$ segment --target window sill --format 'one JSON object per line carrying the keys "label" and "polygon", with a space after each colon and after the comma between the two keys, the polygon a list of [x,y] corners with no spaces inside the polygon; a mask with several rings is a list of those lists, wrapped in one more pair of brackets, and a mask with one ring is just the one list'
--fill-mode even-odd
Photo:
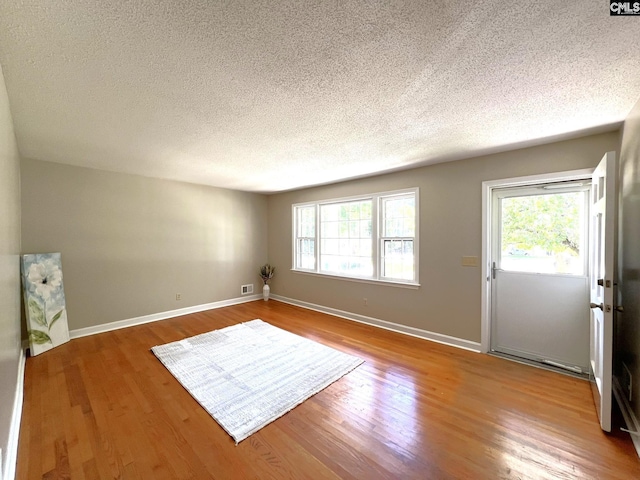
{"label": "window sill", "polygon": [[342,280],[354,282],[388,286],[411,289],[419,289],[421,285],[418,283],[411,283],[388,280],[382,280],[367,278],[351,277],[333,274],[322,273],[295,269],[290,269],[293,273],[318,277]]}

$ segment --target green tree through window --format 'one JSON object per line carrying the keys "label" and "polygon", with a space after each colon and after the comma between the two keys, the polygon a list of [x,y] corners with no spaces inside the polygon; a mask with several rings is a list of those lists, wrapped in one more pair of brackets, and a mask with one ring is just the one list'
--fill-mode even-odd
{"label": "green tree through window", "polygon": [[524,252],[530,251],[537,247],[542,249],[548,254],[555,254],[567,252],[574,256],[580,256],[581,234],[581,211],[584,201],[584,192],[572,192],[571,193],[551,194],[506,198],[502,199],[502,250],[507,252],[509,248],[516,248]]}
{"label": "green tree through window", "polygon": [[587,208],[588,191],[584,189],[577,191],[524,194],[512,197],[505,195],[500,199],[501,219],[500,232],[501,268],[511,271],[581,275],[586,275],[587,233]]}

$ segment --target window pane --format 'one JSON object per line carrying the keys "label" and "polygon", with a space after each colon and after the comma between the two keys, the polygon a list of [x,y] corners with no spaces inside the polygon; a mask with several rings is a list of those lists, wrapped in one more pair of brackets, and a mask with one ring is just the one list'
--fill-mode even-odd
{"label": "window pane", "polygon": [[360,205],[357,203],[353,203],[349,205],[349,219],[352,220],[359,220],[360,216]]}
{"label": "window pane", "polygon": [[359,240],[360,244],[359,249],[360,254],[364,256],[370,257],[372,254],[372,244],[370,240]]}
{"label": "window pane", "polygon": [[413,244],[413,240],[383,240],[382,245],[383,259],[382,264],[383,270],[382,275],[388,278],[414,280],[414,267]]}
{"label": "window pane", "polygon": [[321,242],[320,261],[320,271],[355,276],[373,276],[372,239],[371,200],[364,200],[324,205],[320,207]]}
{"label": "window pane", "polygon": [[296,258],[296,263],[297,268],[308,269],[315,269],[315,241],[312,239],[299,239],[298,244],[298,252]]}
{"label": "window pane", "polygon": [[388,237],[392,237],[399,236],[399,234],[397,224],[397,220],[396,220],[392,218],[385,218],[384,226],[385,224],[384,232],[384,236]]}
{"label": "window pane", "polygon": [[403,254],[405,255],[409,255],[413,256],[413,241],[405,241],[403,245]]}
{"label": "window pane", "polygon": [[348,255],[349,253],[349,240],[347,239],[343,239],[339,240],[339,253],[343,255]]}
{"label": "window pane", "polygon": [[321,229],[322,227],[322,238],[339,238],[339,223],[335,221],[330,221],[322,224]]}
{"label": "window pane", "polygon": [[349,222],[347,221],[342,221],[338,223],[339,229],[339,237],[342,238],[348,238],[349,236]]}
{"label": "window pane", "polygon": [[371,220],[366,220],[359,223],[360,227],[360,231],[359,234],[360,238],[371,238],[372,234],[372,224]]}
{"label": "window pane", "polygon": [[336,255],[339,254],[339,240],[335,239],[327,239],[321,241],[321,247],[322,251],[327,253],[328,254]]}
{"label": "window pane", "polygon": [[372,217],[372,203],[373,202],[369,201],[368,202],[364,202],[361,204],[360,213],[360,218],[364,220],[365,219],[371,219]]}
{"label": "window pane", "polygon": [[383,204],[383,237],[411,237],[415,236],[415,196],[411,196],[393,197],[384,199]]}
{"label": "window pane", "polygon": [[501,268],[506,270],[541,273],[551,273],[584,275],[586,242],[585,227],[586,218],[585,205],[586,192],[571,192],[522,196],[501,199]]}
{"label": "window pane", "polygon": [[297,237],[311,237],[315,236],[315,206],[309,206],[305,207],[299,207],[296,209],[298,214],[298,228]]}
{"label": "window pane", "polygon": [[349,224],[349,238],[358,238],[360,234],[360,222],[354,221],[350,221]]}

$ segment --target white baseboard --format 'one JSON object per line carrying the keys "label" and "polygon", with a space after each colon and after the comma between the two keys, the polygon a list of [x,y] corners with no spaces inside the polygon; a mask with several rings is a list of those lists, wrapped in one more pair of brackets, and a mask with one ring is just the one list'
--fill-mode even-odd
{"label": "white baseboard", "polygon": [[71,330],[69,333],[71,339],[97,334],[128,327],[162,320],[184,315],[250,302],[263,298],[261,294],[256,294],[205,304],[199,305],[153,314],[122,320],[94,326]]}
{"label": "white baseboard", "polygon": [[[370,325],[427,340],[476,352],[480,352],[480,343],[428,331],[387,321],[310,303],[272,294],[270,298],[294,305]],[[108,323],[95,326],[71,330],[70,337],[72,339],[142,324],[171,318],[184,315],[263,299],[261,293],[237,298],[148,315]]]}
{"label": "white baseboard", "polygon": [[[18,447],[18,443],[22,413],[24,390],[24,376],[26,357],[26,351],[23,347],[20,351],[20,356],[18,360],[18,368],[16,390],[14,400],[13,409],[6,454],[7,454],[6,461],[4,465],[4,469],[1,473],[4,480],[11,480],[15,479],[17,462]],[[0,464],[2,463],[0,456]]]}
{"label": "white baseboard", "polygon": [[423,339],[475,352],[480,352],[480,343],[428,331],[366,316],[306,302],[272,294],[272,299],[304,308],[329,314],[350,320]]}
{"label": "white baseboard", "polygon": [[613,392],[616,399],[621,410],[627,429],[636,434],[630,434],[630,435],[637,453],[640,458],[640,423],[636,417],[620,384],[617,377],[613,376]]}

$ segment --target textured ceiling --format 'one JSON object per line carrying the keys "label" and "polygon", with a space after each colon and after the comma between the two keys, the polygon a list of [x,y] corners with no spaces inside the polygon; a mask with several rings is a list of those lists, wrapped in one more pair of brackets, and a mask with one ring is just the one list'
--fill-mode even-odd
{"label": "textured ceiling", "polygon": [[0,55],[21,155],[30,158],[251,191],[273,192],[425,164],[462,158],[617,127],[640,96],[640,17],[609,17],[608,3],[602,0],[505,2],[493,0],[442,1],[285,1],[53,0],[47,1],[3,0],[0,4]]}

